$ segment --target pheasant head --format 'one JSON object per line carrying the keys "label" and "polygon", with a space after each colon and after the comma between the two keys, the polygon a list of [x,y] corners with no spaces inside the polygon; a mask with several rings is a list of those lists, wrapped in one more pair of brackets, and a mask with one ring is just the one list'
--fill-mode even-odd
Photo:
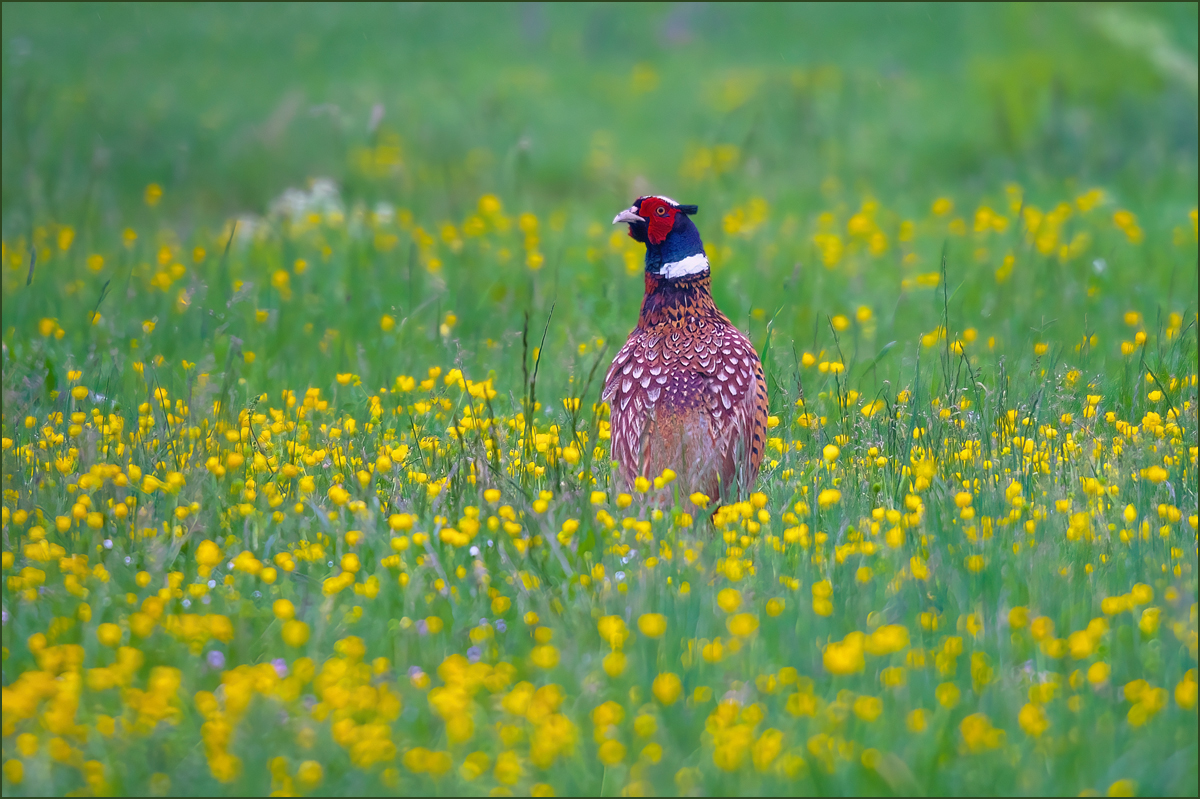
{"label": "pheasant head", "polygon": [[613,220],[614,224],[623,222],[629,224],[629,236],[646,245],[646,258],[645,265],[648,290],[659,281],[672,281],[708,273],[709,265],[699,232],[690,217],[698,212],[697,205],[681,205],[669,198],[657,194],[638,198],[631,207],[618,214]]}

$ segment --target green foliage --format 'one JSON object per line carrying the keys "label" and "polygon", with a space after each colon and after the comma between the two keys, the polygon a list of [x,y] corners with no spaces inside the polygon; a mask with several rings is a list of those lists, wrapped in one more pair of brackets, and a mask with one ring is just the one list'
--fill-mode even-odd
{"label": "green foliage", "polygon": [[[3,6],[3,519],[4,793],[36,793],[657,793],[1196,793],[1197,264],[1196,6],[1069,6],[85,6]],[[635,321],[642,290],[640,247],[607,221],[647,191],[697,203],[718,305],[751,336],[767,367],[772,412],[767,461],[753,496],[718,510],[665,473],[626,494],[612,481],[603,372]]]}

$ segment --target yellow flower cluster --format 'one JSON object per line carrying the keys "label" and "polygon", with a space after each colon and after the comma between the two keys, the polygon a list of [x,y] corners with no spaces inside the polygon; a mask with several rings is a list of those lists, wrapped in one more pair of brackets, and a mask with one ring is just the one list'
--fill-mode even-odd
{"label": "yellow flower cluster", "polygon": [[[906,381],[872,384],[848,339],[873,340],[883,314],[856,298],[841,300],[826,318],[835,342],[796,349],[797,393],[774,403],[757,490],[726,504],[692,490],[673,469],[620,486],[612,475],[610,409],[578,390],[537,403],[533,389],[510,401],[504,376],[473,373],[465,362],[388,375],[380,390],[368,367],[339,365],[322,385],[281,387],[257,371],[218,390],[204,358],[181,364],[187,390],[160,385],[161,355],[138,355],[166,324],[138,315],[130,348],[135,400],[108,401],[105,373],[73,368],[34,405],[6,404],[3,420],[4,776],[6,793],[217,791],[449,793],[716,793],[747,785],[759,792],[951,790],[966,785],[1017,791],[1180,789],[1155,780],[1170,752],[1196,746],[1197,393],[1193,321],[1173,312],[1156,328],[1123,304],[1105,320],[1128,340],[1102,339],[1128,379],[1111,381],[1088,359],[1097,337],[1023,344],[1028,396],[986,355],[1004,350],[999,334],[932,320],[910,342],[922,370]],[[755,198],[723,214],[710,260],[719,270],[755,241],[798,242],[833,272],[853,277],[893,257],[902,295],[946,287],[918,244],[933,236],[954,236],[1002,265],[984,277],[1010,288],[1032,285],[1035,256],[1067,269],[1100,256],[1098,219],[1126,247],[1147,246],[1142,223],[1095,190],[1042,212],[1016,190],[957,216],[952,199],[938,198],[922,218],[904,219],[872,198],[804,223]],[[380,254],[410,238],[423,279],[442,280],[468,256],[540,271],[565,223],[559,216],[507,215],[499,198],[486,194],[465,217],[422,228],[403,209],[356,219]],[[331,212],[290,220],[289,233],[313,244],[314,262],[289,257],[255,278],[285,305],[305,297],[341,220]],[[133,278],[173,297],[158,313],[182,315],[180,290],[206,254],[163,243]],[[684,172],[698,181],[729,173],[741,155],[721,144],[688,154]],[[589,232],[585,259],[641,264],[622,233]],[[383,138],[354,162],[368,176],[391,174],[405,163],[396,142]],[[443,347],[474,321],[441,307],[425,321],[427,338]],[[393,343],[419,322],[393,308],[370,316],[371,334]],[[25,333],[46,349],[70,340],[57,319],[41,318]],[[343,357],[349,335],[333,329],[313,332],[313,353]],[[281,311],[255,306],[252,329],[273,329]],[[64,228],[42,237],[67,253],[75,235]],[[599,335],[570,345],[580,356],[604,350]],[[1109,781],[1110,752],[1131,776]],[[263,368],[247,348],[238,366]],[[5,244],[5,264],[25,250]]]}

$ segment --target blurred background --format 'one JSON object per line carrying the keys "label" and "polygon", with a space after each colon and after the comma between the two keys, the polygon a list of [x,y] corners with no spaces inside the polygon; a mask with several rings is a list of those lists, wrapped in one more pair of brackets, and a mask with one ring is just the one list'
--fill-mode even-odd
{"label": "blurred background", "polygon": [[[131,5],[11,4],[3,9],[3,195],[5,231],[47,217],[79,214],[88,201],[117,215],[140,203],[140,193],[122,189],[157,182],[165,188],[164,208],[197,217],[261,210],[285,188],[319,175],[335,179],[349,195],[380,193],[400,202],[429,185],[441,185],[447,215],[473,204],[480,191],[496,191],[516,202],[573,199],[623,204],[638,178],[663,190],[697,190],[695,175],[680,170],[691,148],[733,143],[739,162],[717,169],[736,181],[743,170],[754,179],[746,188],[778,201],[814,193],[828,176],[883,192],[919,184],[982,191],[1004,180],[1074,179],[1116,184],[1136,202],[1196,193],[1196,4],[1066,5],[885,5],[462,5]],[[403,170],[381,187],[356,167],[355,150],[397,136]]]}
{"label": "blurred background", "polygon": [[[782,330],[812,332],[815,322],[862,305],[895,319],[902,278],[936,270],[945,230],[917,225],[916,255],[906,262],[898,242],[902,220],[927,218],[936,198],[947,198],[970,227],[980,203],[1011,216],[1025,203],[1047,208],[1098,187],[1109,215],[1119,207],[1135,213],[1148,241],[1171,242],[1197,201],[1197,4],[463,5],[76,5],[55,3],[3,5],[3,232],[7,249],[4,310],[59,319],[72,336],[70,302],[52,292],[21,297],[24,246],[45,246],[60,226],[71,226],[74,244],[61,269],[77,269],[91,253],[123,252],[123,230],[141,230],[135,255],[112,258],[81,306],[91,308],[102,280],[154,260],[151,230],[176,251],[201,243],[218,253],[231,219],[268,220],[271,211],[325,206],[399,214],[398,244],[347,261],[370,272],[343,272],[339,286],[370,280],[387,301],[356,308],[376,331],[383,312],[402,319],[439,290],[422,328],[433,345],[450,308],[464,337],[482,343],[519,327],[524,310],[543,320],[563,278],[573,280],[571,292],[598,298],[574,316],[559,303],[559,319],[581,325],[549,338],[574,348],[586,334],[622,338],[634,321],[641,282],[618,245],[607,246],[611,216],[641,192],[658,192],[701,206],[698,222],[717,264],[718,299],[740,325],[764,324],[778,311],[780,287],[802,291],[779,319]],[[536,276],[460,252],[453,243],[486,194],[499,198],[507,215],[535,214],[546,265]],[[805,284],[805,267],[821,260],[812,238],[825,211],[847,244],[846,279]],[[1138,289],[1148,306],[1195,286],[1194,257],[1181,278],[1168,275],[1168,257],[1129,259],[1129,274],[1162,274]],[[855,268],[849,217],[865,208],[878,219],[891,255],[870,267]],[[409,212],[431,237],[444,271],[427,285],[411,273]],[[987,288],[958,297],[964,315],[1005,308],[992,277],[1006,253],[1002,245],[985,252]],[[284,242],[268,260],[286,264],[304,253]],[[191,268],[208,292],[214,259]],[[1082,253],[1082,292],[1097,252]],[[259,307],[278,311],[281,294],[259,298]],[[931,316],[913,329],[926,332],[939,321]],[[886,267],[886,293],[873,285]],[[254,256],[226,270],[252,269]],[[962,262],[980,249],[969,241]]]}

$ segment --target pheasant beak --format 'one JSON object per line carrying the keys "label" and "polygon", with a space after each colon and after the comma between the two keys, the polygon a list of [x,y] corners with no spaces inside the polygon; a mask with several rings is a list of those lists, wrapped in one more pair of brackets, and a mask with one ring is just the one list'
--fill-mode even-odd
{"label": "pheasant beak", "polygon": [[641,222],[645,222],[645,219],[636,213],[636,208],[631,208],[621,212],[614,217],[613,225],[623,222],[631,224],[635,224]]}

